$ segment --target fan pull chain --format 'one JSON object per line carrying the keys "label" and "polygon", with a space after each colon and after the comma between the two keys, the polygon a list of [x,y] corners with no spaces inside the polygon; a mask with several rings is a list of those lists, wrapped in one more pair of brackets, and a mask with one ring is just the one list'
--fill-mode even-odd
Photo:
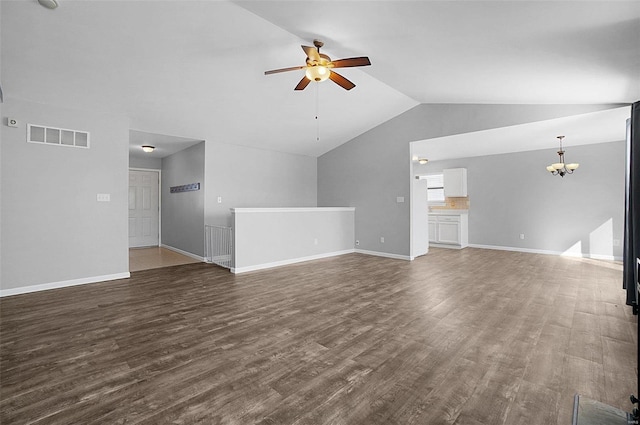
{"label": "fan pull chain", "polygon": [[319,83],[315,83],[316,89],[316,113],[315,117],[316,123],[316,141],[320,142],[319,141],[320,139],[319,130],[320,132],[319,118],[318,120],[319,112]]}

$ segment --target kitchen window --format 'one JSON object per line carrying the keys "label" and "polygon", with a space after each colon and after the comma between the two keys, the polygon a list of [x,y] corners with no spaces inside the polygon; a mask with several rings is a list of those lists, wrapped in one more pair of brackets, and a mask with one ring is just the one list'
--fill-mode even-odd
{"label": "kitchen window", "polygon": [[442,173],[438,174],[433,174],[420,177],[426,178],[427,182],[427,198],[428,204],[433,205],[444,205],[445,201],[444,189],[443,174]]}

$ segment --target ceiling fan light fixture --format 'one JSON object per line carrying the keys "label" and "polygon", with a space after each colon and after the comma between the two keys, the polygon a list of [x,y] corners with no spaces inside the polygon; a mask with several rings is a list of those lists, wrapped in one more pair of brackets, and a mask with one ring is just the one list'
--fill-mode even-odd
{"label": "ceiling fan light fixture", "polygon": [[311,81],[320,82],[329,79],[347,91],[354,88],[355,84],[331,69],[339,68],[369,66],[371,63],[368,57],[356,57],[333,60],[326,54],[320,53],[320,48],[325,44],[318,40],[314,40],[314,46],[301,46],[306,55],[305,65],[271,70],[265,71],[265,75],[304,69],[305,74],[293,90],[298,91],[303,90],[308,86]]}
{"label": "ceiling fan light fixture", "polygon": [[147,153],[150,153],[154,151],[155,149],[155,147],[150,145],[143,145],[142,148],[143,151]]}
{"label": "ceiling fan light fixture", "polygon": [[327,67],[320,65],[313,65],[315,66],[310,66],[306,68],[305,74],[307,78],[311,81],[321,82],[326,80],[329,78],[331,71]]}

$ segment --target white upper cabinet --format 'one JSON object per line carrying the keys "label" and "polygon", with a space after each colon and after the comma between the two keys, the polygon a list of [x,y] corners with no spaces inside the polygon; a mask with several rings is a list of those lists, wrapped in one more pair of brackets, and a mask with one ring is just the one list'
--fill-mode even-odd
{"label": "white upper cabinet", "polygon": [[444,193],[445,197],[467,197],[467,168],[455,168],[453,169],[443,169],[444,189]]}

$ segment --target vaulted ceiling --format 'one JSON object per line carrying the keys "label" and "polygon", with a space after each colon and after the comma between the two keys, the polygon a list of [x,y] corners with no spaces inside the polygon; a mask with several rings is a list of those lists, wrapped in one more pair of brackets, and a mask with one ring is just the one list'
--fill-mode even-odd
{"label": "vaulted ceiling", "polygon": [[[176,136],[196,140],[213,140],[316,157],[420,103],[521,103],[525,104],[626,103],[640,99],[640,1],[190,1],[186,0],[160,1],[59,0],[60,7],[50,11],[34,0],[4,1],[0,3],[1,25],[1,83],[5,98],[13,97],[73,108],[89,108],[99,112],[123,114],[130,117],[132,130]],[[315,38],[325,42],[323,52],[334,58],[370,56],[371,67],[342,69],[341,73],[357,85],[349,92],[330,82],[312,83],[302,92],[292,90],[302,76],[302,70],[266,76],[264,70],[305,64],[301,44],[311,45]]]}

